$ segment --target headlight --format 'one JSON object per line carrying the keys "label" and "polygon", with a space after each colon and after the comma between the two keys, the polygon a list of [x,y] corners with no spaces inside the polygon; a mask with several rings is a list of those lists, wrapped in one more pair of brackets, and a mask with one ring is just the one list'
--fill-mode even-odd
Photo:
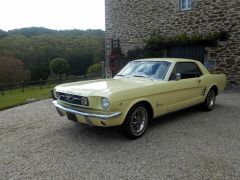
{"label": "headlight", "polygon": [[54,90],[54,95],[57,100],[60,99],[61,94],[59,92],[55,91]]}
{"label": "headlight", "polygon": [[101,102],[102,106],[104,109],[108,109],[109,107],[109,100],[108,99],[104,97],[105,98],[102,98]]}
{"label": "headlight", "polygon": [[82,97],[81,100],[81,104],[85,106],[88,106],[88,98],[86,97]]}

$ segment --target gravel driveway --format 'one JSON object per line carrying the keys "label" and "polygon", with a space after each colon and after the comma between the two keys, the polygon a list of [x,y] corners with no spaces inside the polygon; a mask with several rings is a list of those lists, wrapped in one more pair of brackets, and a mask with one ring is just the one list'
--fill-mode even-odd
{"label": "gravel driveway", "polygon": [[195,107],[189,109],[165,116],[151,123],[145,135],[140,139],[133,141],[126,139],[120,132],[118,128],[106,128],[90,127],[69,121],[58,115],[50,100],[46,100],[18,107],[0,112],[0,179],[118,179],[223,179],[239,179],[240,175],[240,93],[234,92],[228,92],[218,97],[215,110],[211,112],[203,112]]}

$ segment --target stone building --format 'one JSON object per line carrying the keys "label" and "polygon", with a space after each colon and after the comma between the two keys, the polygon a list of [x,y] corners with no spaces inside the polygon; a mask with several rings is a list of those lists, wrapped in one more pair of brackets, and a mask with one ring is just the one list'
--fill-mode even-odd
{"label": "stone building", "polygon": [[[219,33],[220,37],[215,46],[209,46],[205,43],[202,47],[197,46],[187,47],[171,47],[170,49],[166,49],[164,56],[175,57],[194,57],[195,51],[199,54],[197,59],[203,62],[209,69],[219,72],[227,73],[228,84],[240,88],[240,0],[105,0],[106,14],[106,59],[109,64],[109,54],[111,53],[115,40],[119,39],[119,45],[123,53],[126,54],[131,49],[144,47],[144,40],[151,37],[151,35],[157,33],[164,37],[174,37],[180,34],[186,34],[190,36],[196,34],[201,34],[204,36],[210,33]],[[182,51],[177,53],[178,50]]]}

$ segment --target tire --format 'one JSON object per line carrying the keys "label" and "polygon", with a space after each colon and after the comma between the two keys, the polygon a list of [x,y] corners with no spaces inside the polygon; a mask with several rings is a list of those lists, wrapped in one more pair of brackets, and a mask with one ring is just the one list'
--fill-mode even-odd
{"label": "tire", "polygon": [[136,139],[142,136],[144,133],[147,127],[149,120],[149,113],[145,105],[141,103],[134,105],[129,111],[124,122],[122,126],[124,132],[127,137],[131,139]]}
{"label": "tire", "polygon": [[211,90],[209,91],[207,96],[203,104],[202,105],[203,109],[207,111],[210,111],[214,109],[216,100],[216,94],[214,90],[213,89],[209,89]]}

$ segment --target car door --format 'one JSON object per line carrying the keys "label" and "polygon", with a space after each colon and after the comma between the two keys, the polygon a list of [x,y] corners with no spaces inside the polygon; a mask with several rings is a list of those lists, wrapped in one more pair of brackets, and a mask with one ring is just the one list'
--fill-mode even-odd
{"label": "car door", "polygon": [[[197,64],[193,62],[180,62],[176,63],[172,73],[169,79],[168,85],[169,95],[169,101],[167,109],[167,111],[171,112],[172,111],[190,106],[201,102],[203,98],[204,85],[202,74]],[[181,78],[180,79],[176,79],[176,75],[181,76]]]}

